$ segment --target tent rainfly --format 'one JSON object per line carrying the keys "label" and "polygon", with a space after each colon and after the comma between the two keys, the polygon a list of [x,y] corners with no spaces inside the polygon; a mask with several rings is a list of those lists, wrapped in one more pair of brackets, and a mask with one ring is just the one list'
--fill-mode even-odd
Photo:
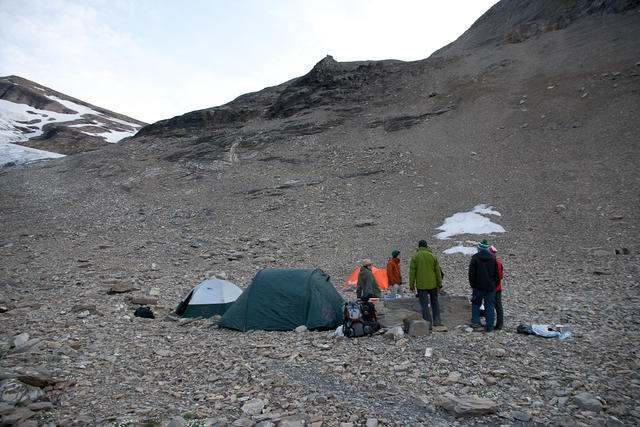
{"label": "tent rainfly", "polygon": [[[379,269],[372,265],[372,271],[381,290],[388,289],[389,285],[388,283],[387,272],[385,269]],[[353,272],[342,287],[343,288],[350,285],[353,286],[357,286],[358,279],[358,275],[360,271],[360,267]]]}
{"label": "tent rainfly", "polygon": [[217,323],[221,326],[242,331],[253,330],[292,330],[304,324],[308,329],[334,329],[343,322],[342,308],[344,301],[330,281],[329,276],[319,269],[265,269],[258,272],[248,287]]}
{"label": "tent rainfly", "polygon": [[179,304],[174,314],[179,317],[202,317],[206,318],[224,314],[242,293],[242,290],[234,284],[225,280],[214,278],[203,282],[197,285],[185,295]]}

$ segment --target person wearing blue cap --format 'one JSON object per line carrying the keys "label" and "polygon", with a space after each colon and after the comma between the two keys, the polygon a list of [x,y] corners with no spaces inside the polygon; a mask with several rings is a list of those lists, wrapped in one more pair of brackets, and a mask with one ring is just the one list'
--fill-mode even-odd
{"label": "person wearing blue cap", "polygon": [[471,259],[468,272],[469,282],[472,289],[472,307],[471,326],[475,329],[481,329],[480,318],[480,307],[484,303],[486,318],[485,332],[492,332],[494,328],[494,308],[496,289],[500,282],[500,276],[499,267],[496,260],[489,250],[489,246],[487,239],[483,239],[477,246],[477,252]]}

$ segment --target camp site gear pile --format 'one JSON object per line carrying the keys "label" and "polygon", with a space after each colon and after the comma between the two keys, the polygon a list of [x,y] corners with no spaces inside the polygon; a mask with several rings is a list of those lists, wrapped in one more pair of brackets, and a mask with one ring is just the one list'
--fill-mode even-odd
{"label": "camp site gear pile", "polygon": [[348,337],[360,337],[366,335],[370,336],[381,328],[377,321],[375,305],[372,302],[359,300],[355,300],[344,303],[344,307],[343,334]]}

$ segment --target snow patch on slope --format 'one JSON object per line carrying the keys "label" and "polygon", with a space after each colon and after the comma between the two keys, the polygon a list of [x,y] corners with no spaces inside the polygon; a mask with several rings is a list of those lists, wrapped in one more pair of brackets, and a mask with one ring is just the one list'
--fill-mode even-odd
{"label": "snow patch on slope", "polygon": [[[9,164],[19,164],[28,163],[40,159],[63,157],[63,155],[46,151],[23,147],[14,143],[24,142],[42,135],[44,126],[51,123],[61,123],[82,120],[86,123],[72,124],[67,126],[77,128],[88,128],[80,131],[87,135],[101,138],[110,143],[116,143],[124,138],[134,136],[141,126],[137,124],[106,115],[91,108],[77,103],[50,95],[44,95],[48,98],[61,104],[76,113],[65,114],[53,111],[38,109],[25,104],[16,103],[0,99],[0,167]],[[95,116],[94,120],[85,116]],[[44,89],[37,87],[35,88],[44,91]],[[111,123],[111,130],[107,124]],[[113,128],[116,123],[116,129]]]}
{"label": "snow patch on slope", "polygon": [[[502,216],[499,212],[494,210],[493,207],[488,207],[484,204],[478,204],[471,211],[457,213],[445,219],[443,224],[436,229],[443,231],[434,236],[442,240],[447,240],[454,236],[466,234],[489,235],[495,233],[504,233],[505,229],[498,224],[494,223],[484,215],[489,215]],[[468,255],[474,255],[477,251],[476,246],[478,242],[468,241],[465,243],[470,243],[474,246],[466,246],[460,241],[458,245],[443,251],[447,254],[460,253]]]}
{"label": "snow patch on slope", "polygon": [[65,157],[64,155],[22,146],[14,144],[0,142],[0,168],[11,164],[16,165],[30,163],[37,160]]}

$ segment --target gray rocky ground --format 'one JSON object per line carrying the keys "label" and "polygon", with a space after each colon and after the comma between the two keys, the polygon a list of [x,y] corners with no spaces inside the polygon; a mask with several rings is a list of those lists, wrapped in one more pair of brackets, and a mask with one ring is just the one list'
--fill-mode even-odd
{"label": "gray rocky ground", "polygon": [[[327,57],[306,77],[244,96],[225,107],[193,113],[147,127],[138,137],[104,149],[55,161],[0,169],[0,365],[3,423],[25,425],[372,425],[637,425],[640,421],[638,196],[640,67],[637,8],[622,14],[588,15],[559,30],[536,32],[517,43],[489,43],[470,50],[454,45],[425,61],[339,64]],[[322,268],[347,300],[354,292],[339,287],[365,256],[382,268],[392,249],[400,249],[406,281],[409,257],[420,239],[427,239],[443,265],[447,293],[468,296],[467,255],[443,253],[447,248],[485,236],[463,235],[447,241],[434,238],[445,218],[485,202],[502,214],[491,218],[507,231],[487,237],[497,246],[506,269],[503,296],[506,312],[505,330],[491,334],[478,334],[462,326],[424,336],[390,339],[382,335],[351,340],[334,337],[331,332],[239,332],[213,327],[211,320],[173,321],[167,318],[185,292],[202,280],[219,274],[245,288],[260,268]],[[520,323],[570,324],[573,335],[567,340],[547,339],[515,333]],[[157,319],[134,318],[135,300],[150,303]]]}

